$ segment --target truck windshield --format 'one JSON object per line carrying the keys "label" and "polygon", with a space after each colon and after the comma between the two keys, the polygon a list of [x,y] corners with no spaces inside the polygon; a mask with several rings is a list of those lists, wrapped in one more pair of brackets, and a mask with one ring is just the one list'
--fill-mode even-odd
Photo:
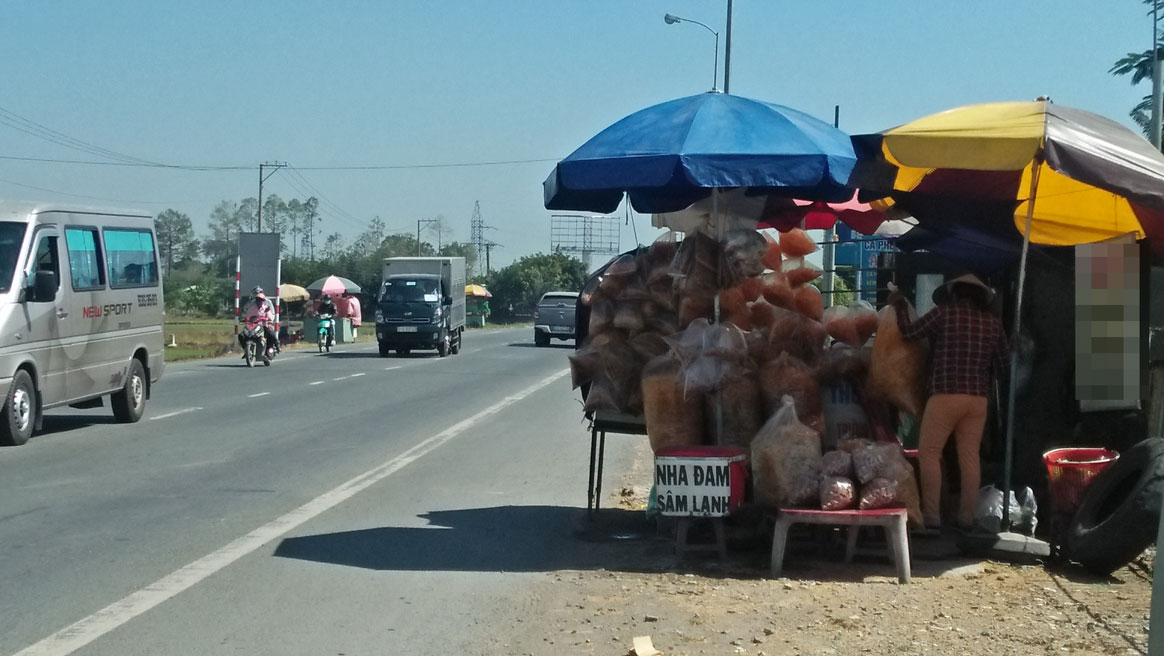
{"label": "truck windshield", "polygon": [[27,224],[22,222],[0,222],[0,292],[8,292],[11,288],[14,275]]}
{"label": "truck windshield", "polygon": [[380,301],[385,302],[396,303],[419,302],[440,302],[439,281],[433,280],[422,280],[399,279],[385,281],[383,286]]}

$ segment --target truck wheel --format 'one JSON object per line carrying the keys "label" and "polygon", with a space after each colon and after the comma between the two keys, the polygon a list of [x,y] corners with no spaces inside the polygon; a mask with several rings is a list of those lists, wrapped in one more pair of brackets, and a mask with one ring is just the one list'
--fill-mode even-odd
{"label": "truck wheel", "polygon": [[133,423],[139,421],[144,413],[146,383],[144,369],[139,359],[133,358],[130,363],[128,374],[123,389],[111,395],[110,399],[114,415],[117,420],[126,423]]}
{"label": "truck wheel", "polygon": [[17,446],[24,444],[30,438],[33,431],[36,407],[35,396],[35,390],[31,378],[27,372],[22,369],[16,372],[9,390],[3,407],[4,419],[0,423],[0,445]]}
{"label": "truck wheel", "polygon": [[379,357],[387,357],[391,354],[391,349],[389,345],[383,342],[379,342],[378,347]]}
{"label": "truck wheel", "polygon": [[451,347],[451,338],[449,332],[446,330],[442,330],[437,346],[437,349],[439,357],[445,357],[449,355]]}
{"label": "truck wheel", "polygon": [[463,329],[458,329],[456,336],[450,345],[451,353],[455,355],[461,351],[461,347],[463,336]]}
{"label": "truck wheel", "polygon": [[535,345],[539,347],[544,347],[550,345],[550,339],[549,335],[543,332],[537,331],[539,332],[535,332]]}
{"label": "truck wheel", "polygon": [[1161,509],[1161,496],[1164,491],[1164,438],[1149,438],[1134,445],[1094,478],[1085,491],[1070,526],[1067,538],[1067,555],[1093,573],[1108,575],[1133,560],[1155,541]]}

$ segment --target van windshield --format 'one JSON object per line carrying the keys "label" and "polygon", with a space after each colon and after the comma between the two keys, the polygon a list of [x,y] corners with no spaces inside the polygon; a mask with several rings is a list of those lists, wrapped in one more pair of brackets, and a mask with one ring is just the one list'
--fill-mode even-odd
{"label": "van windshield", "polygon": [[383,286],[380,302],[398,303],[419,302],[440,302],[439,281],[433,280],[398,279],[385,281]]}
{"label": "van windshield", "polygon": [[0,293],[10,291],[27,225],[22,222],[10,222],[0,221]]}

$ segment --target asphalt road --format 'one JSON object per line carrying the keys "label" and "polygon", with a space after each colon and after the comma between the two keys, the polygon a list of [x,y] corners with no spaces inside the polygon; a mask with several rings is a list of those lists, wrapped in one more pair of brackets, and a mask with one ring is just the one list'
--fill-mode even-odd
{"label": "asphalt road", "polygon": [[[50,411],[44,429],[25,445],[0,451],[0,654],[253,654],[482,653],[478,647],[529,610],[528,583],[555,570],[600,567],[595,554],[573,534],[585,506],[589,435],[567,372],[568,347],[534,348],[530,328],[468,332],[462,354],[441,359],[430,353],[380,359],[373,345],[341,345],[330,354],[287,351],[268,368],[247,369],[237,357],[169,365],[138,425],[117,424],[108,409]],[[607,441],[607,490],[630,457],[630,440]]]}

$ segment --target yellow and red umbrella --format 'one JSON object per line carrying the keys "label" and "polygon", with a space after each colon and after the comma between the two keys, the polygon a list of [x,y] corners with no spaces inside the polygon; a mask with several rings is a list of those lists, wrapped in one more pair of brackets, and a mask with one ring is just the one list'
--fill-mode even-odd
{"label": "yellow and red umbrella", "polygon": [[492,294],[483,286],[478,284],[468,284],[465,288],[466,295],[472,297],[491,298]]}
{"label": "yellow and red umbrella", "polygon": [[[1036,101],[992,103],[961,107],[934,114],[872,136],[879,161],[892,167],[892,184],[881,190],[891,197],[880,205],[898,204],[923,224],[959,214],[1008,220],[1031,243],[1062,246],[1095,242],[1129,234],[1138,239],[1148,238],[1154,255],[1164,260],[1164,156],[1142,137],[1108,118],[1041,99]],[[863,180],[862,187],[869,190],[869,180]]]}

